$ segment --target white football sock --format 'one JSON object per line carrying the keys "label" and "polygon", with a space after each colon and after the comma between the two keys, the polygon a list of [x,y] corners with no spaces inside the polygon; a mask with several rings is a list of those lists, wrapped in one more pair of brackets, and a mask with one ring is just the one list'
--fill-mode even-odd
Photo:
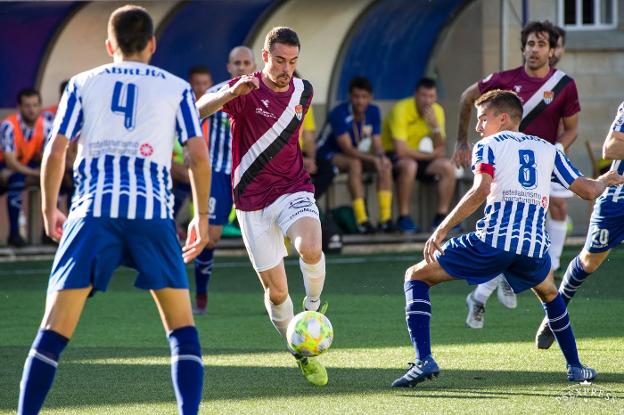
{"label": "white football sock", "polygon": [[484,283],[478,285],[473,294],[474,299],[479,302],[485,305],[488,299],[497,288],[497,282],[498,278],[504,274],[500,274],[500,275]]}
{"label": "white football sock", "polygon": [[317,264],[307,264],[300,257],[299,262],[304,283],[306,295],[306,300],[304,305],[307,310],[317,311],[320,305],[320,296],[322,292],[324,284],[326,272],[325,257],[322,252],[321,258]]}
{"label": "white football sock", "polygon": [[567,222],[549,219],[547,226],[547,231],[549,235],[551,244],[548,252],[551,259],[551,270],[557,270],[560,266],[560,259],[566,238],[567,228]]}
{"label": "white football sock", "polygon": [[293,304],[289,295],[282,304],[276,305],[272,303],[267,295],[265,295],[265,306],[269,316],[274,326],[285,339],[288,325],[294,316],[293,311]]}

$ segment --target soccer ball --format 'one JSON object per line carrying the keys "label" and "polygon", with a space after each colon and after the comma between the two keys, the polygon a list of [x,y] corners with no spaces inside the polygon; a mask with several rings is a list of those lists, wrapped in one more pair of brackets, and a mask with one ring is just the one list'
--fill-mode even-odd
{"label": "soccer ball", "polygon": [[308,357],[317,356],[326,350],[331,346],[333,339],[333,328],[328,318],[324,315],[320,313],[312,311],[305,311],[296,315],[289,324],[287,330],[287,340],[289,348],[295,353]]}

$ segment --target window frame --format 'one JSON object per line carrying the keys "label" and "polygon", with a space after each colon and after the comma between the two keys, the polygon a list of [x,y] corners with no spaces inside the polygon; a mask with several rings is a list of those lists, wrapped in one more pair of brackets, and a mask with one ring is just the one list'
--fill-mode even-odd
{"label": "window frame", "polygon": [[[609,24],[595,21],[590,24],[586,24],[582,23],[583,19],[582,6],[582,0],[575,0],[576,4],[576,11],[575,24],[565,24],[564,14],[565,0],[558,0],[558,20],[560,25],[567,31],[602,30],[612,30],[618,28],[618,0],[606,0],[611,2],[612,10],[612,15],[613,22]],[[594,16],[599,19],[601,15],[601,0],[594,0]]]}

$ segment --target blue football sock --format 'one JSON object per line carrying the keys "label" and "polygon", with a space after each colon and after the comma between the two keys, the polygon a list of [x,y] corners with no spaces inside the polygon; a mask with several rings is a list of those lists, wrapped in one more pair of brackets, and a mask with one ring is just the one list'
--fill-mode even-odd
{"label": "blue football sock", "polygon": [[580,365],[576,343],[571,324],[565,303],[561,294],[558,294],[555,299],[548,303],[542,303],[549,321],[549,325],[553,333],[568,364],[576,366]]}
{"label": "blue football sock", "polygon": [[66,346],[69,340],[65,337],[51,330],[40,330],[37,335],[33,343],[28,356],[26,360],[20,385],[20,392],[18,404],[18,415],[38,414],[49,391],[52,385],[56,370],[59,357]]}
{"label": "blue football sock", "polygon": [[198,413],[202,393],[204,372],[198,333],[194,326],[186,326],[172,331],[168,337],[172,358],[172,379],[179,410],[179,414],[185,415]]}
{"label": "blue football sock", "polygon": [[406,302],[406,319],[410,337],[416,352],[416,359],[423,359],[431,354],[430,337],[430,329],[431,307],[429,296],[429,286],[424,282],[415,280],[405,281],[404,286]]}
{"label": "blue football sock", "polygon": [[198,294],[207,294],[208,286],[212,272],[213,264],[214,249],[205,248],[197,257],[194,262],[195,270],[196,292]]}
{"label": "blue football sock", "polygon": [[583,267],[579,257],[577,255],[570,263],[564,275],[563,279],[559,288],[559,292],[567,305],[575,294],[577,290],[591,273],[586,272]]}

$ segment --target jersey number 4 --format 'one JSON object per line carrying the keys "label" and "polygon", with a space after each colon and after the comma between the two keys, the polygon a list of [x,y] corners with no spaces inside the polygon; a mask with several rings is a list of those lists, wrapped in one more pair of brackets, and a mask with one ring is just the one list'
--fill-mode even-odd
{"label": "jersey number 4", "polygon": [[138,90],[136,84],[130,83],[125,84],[121,81],[117,81],[114,86],[114,88],[111,105],[111,111],[116,114],[120,114],[124,116],[124,127],[128,130],[133,130],[135,126],[136,109]]}
{"label": "jersey number 4", "polygon": [[531,150],[519,150],[519,160],[520,166],[518,176],[518,181],[524,188],[529,189],[534,189],[537,185],[537,176],[535,156],[534,152]]}

